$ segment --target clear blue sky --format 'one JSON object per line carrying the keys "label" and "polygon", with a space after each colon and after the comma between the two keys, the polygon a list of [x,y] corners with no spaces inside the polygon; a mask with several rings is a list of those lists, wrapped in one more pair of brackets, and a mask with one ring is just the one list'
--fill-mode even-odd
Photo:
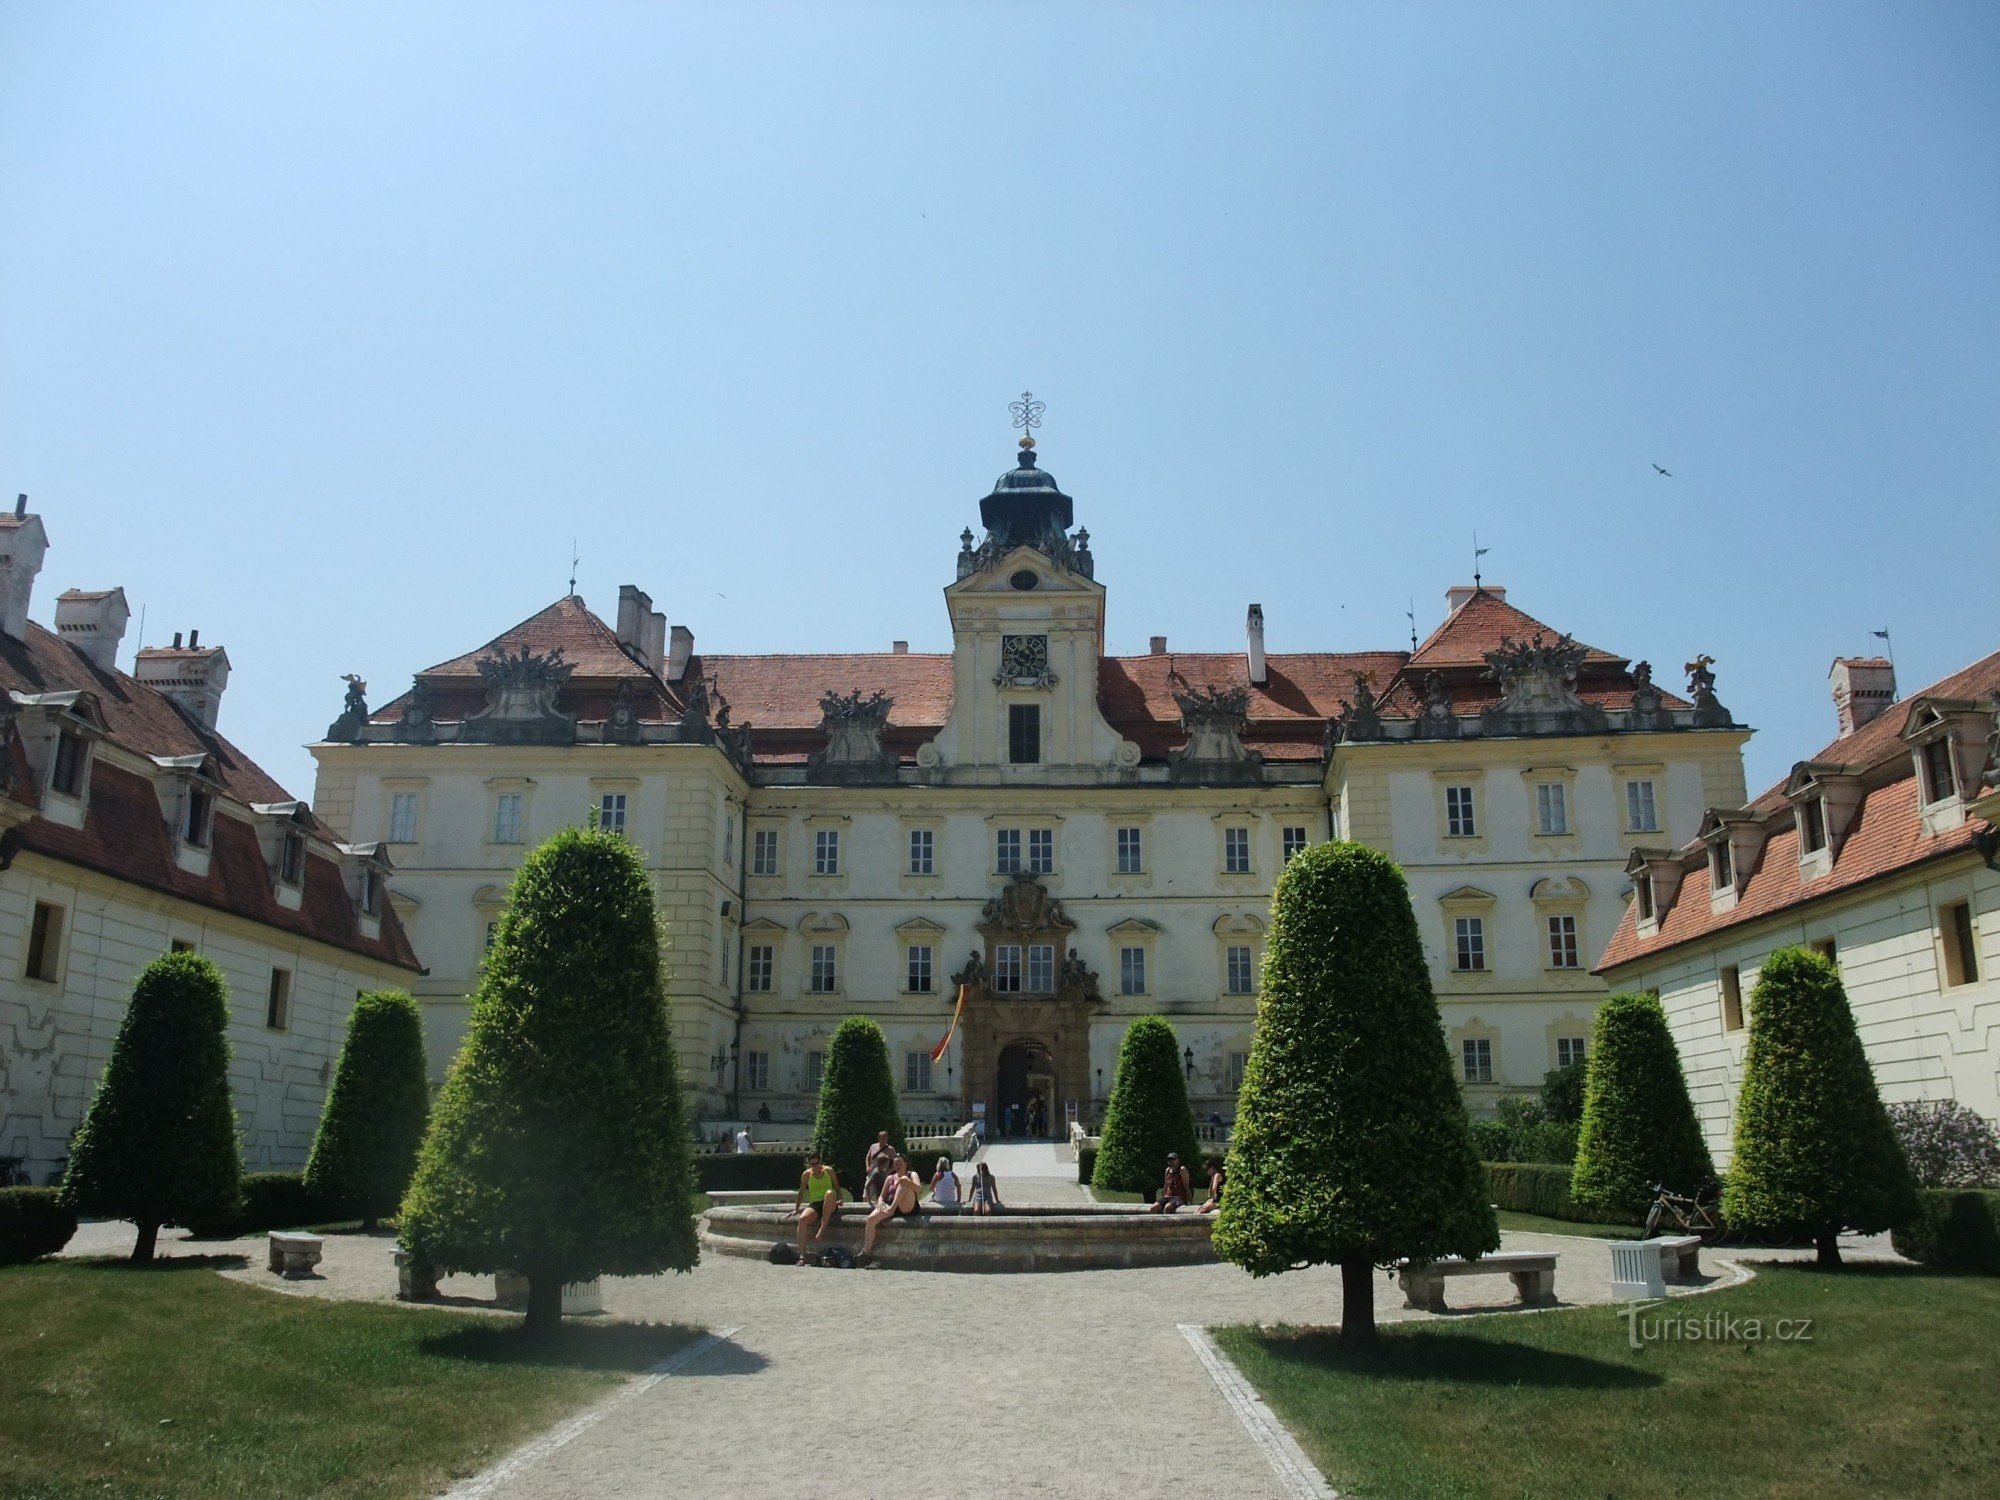
{"label": "clear blue sky", "polygon": [[153,644],[195,626],[235,663],[221,726],[298,792],[351,669],[384,701],[418,668],[471,647],[562,594],[576,537],[581,594],[602,613],[635,581],[706,650],[944,649],[956,537],[1013,451],[1005,404],[1026,386],[1049,402],[1040,451],[1087,523],[1110,600],[1110,650],[1239,649],[1246,604],[1264,603],[1272,650],[1389,648],[1436,623],[1480,533],[1488,579],[1554,626],[1662,669],[1711,652],[1723,700],[1753,725],[1752,790],[1831,737],[1826,666],[1890,627],[1906,691],[2000,645],[1993,579],[2000,413],[2000,9],[1989,4],[1440,6],[76,5],[15,0],[0,12],[0,490],[29,492],[53,539],[34,614],[46,622],[62,587],[124,584]]}

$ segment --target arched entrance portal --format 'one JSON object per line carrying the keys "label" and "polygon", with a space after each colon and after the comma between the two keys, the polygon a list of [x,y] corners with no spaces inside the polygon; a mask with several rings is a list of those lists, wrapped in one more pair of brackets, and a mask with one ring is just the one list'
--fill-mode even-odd
{"label": "arched entrance portal", "polygon": [[999,1110],[998,1133],[1011,1137],[1032,1136],[1046,1138],[1051,1130],[1051,1118],[1057,1093],[1053,1058],[1049,1048],[1034,1039],[1011,1042],[999,1051],[996,1097]]}

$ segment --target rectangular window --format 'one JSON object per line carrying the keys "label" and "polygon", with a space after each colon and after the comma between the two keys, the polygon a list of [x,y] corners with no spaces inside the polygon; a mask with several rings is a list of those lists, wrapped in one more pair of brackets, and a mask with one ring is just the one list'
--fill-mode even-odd
{"label": "rectangular window", "polygon": [[1041,761],[1041,712],[1039,704],[1010,704],[1008,712],[1009,742],[1009,761],[1014,764],[1035,764]]}
{"label": "rectangular window", "polygon": [[173,939],[170,943],[169,951],[177,953],[182,952],[194,952],[196,946],[192,941],[184,939]]}
{"label": "rectangular window", "polygon": [[1487,1084],[1492,1083],[1492,1051],[1491,1040],[1487,1038],[1462,1038],[1461,1047],[1463,1079],[1466,1083]]}
{"label": "rectangular window", "polygon": [[1028,871],[1033,874],[1047,874],[1053,872],[1053,829],[1030,829],[1028,833]]}
{"label": "rectangular window", "polygon": [[745,974],[747,989],[754,992],[768,992],[772,990],[774,979],[774,946],[767,944],[753,944],[748,948]]}
{"label": "rectangular window", "polygon": [[1837,942],[1834,938],[1829,937],[1813,941],[1810,945],[1813,951],[1817,953],[1829,962],[1837,964],[1838,958]]}
{"label": "rectangular window", "polygon": [[1577,923],[1575,915],[1562,914],[1548,916],[1547,921],[1550,967],[1558,969],[1573,969],[1579,966]]}
{"label": "rectangular window", "polygon": [[824,1080],[826,1054],[822,1049],[807,1052],[806,1063],[806,1084],[808,1091],[818,1094]]}
{"label": "rectangular window", "polygon": [[359,908],[363,915],[376,915],[379,910],[381,887],[380,871],[372,867],[363,868],[359,878],[360,890]]}
{"label": "rectangular window", "polygon": [[998,873],[1011,875],[1019,872],[1021,868],[1021,831],[1017,829],[998,829],[996,833],[996,869]]}
{"label": "rectangular window", "polygon": [[484,923],[482,949],[486,954],[491,952],[497,939],[498,920],[489,920]]}
{"label": "rectangular window", "polygon": [[1287,863],[1296,855],[1304,850],[1308,844],[1308,830],[1303,826],[1285,826],[1282,831],[1282,860]]}
{"label": "rectangular window", "polygon": [[1232,945],[1226,949],[1226,968],[1227,992],[1233,995],[1247,995],[1254,992],[1253,949],[1246,945]]}
{"label": "rectangular window", "polygon": [[1146,993],[1146,957],[1144,948],[1135,946],[1120,948],[1120,988],[1123,995],[1141,995]]}
{"label": "rectangular window", "polygon": [[1638,919],[1644,921],[1652,920],[1655,913],[1653,886],[1650,875],[1640,875],[1634,882],[1634,896]]}
{"label": "rectangular window", "polygon": [[839,874],[839,830],[823,829],[815,832],[815,874],[821,876],[833,876]]}
{"label": "rectangular window", "polygon": [[1250,873],[1250,830],[1240,827],[1229,827],[1224,830],[1225,873],[1236,874]]}
{"label": "rectangular window", "polygon": [[279,875],[282,882],[294,885],[302,884],[305,853],[305,840],[303,835],[295,831],[287,831],[282,838],[279,867]]}
{"label": "rectangular window", "polygon": [[927,1051],[908,1051],[905,1055],[905,1092],[926,1093],[931,1091],[932,1059]]}
{"label": "rectangular window", "polygon": [[922,994],[933,992],[933,954],[930,945],[911,945],[906,952],[906,987],[909,992]]}
{"label": "rectangular window", "polygon": [[1658,832],[1654,782],[1648,779],[1630,781],[1626,782],[1627,820],[1628,830],[1634,832]]}
{"label": "rectangular window", "polygon": [[212,797],[207,793],[190,787],[186,797],[181,836],[187,844],[197,847],[206,847],[209,841],[212,812]]}
{"label": "rectangular window", "polygon": [[1948,737],[1940,737],[1924,744],[1921,753],[1926,804],[1943,801],[1956,793],[1956,778],[1951,743]]}
{"label": "rectangular window", "polygon": [[1477,972],[1485,970],[1483,919],[1477,916],[1457,917],[1454,923],[1455,950],[1453,967],[1460,972]]}
{"label": "rectangular window", "polygon": [[835,993],[837,988],[836,947],[829,944],[816,944],[811,947],[810,986],[813,993]]}
{"label": "rectangular window", "polygon": [[1940,908],[1940,929],[1945,952],[1947,985],[1959,986],[1978,982],[1979,974],[1975,933],[1969,901],[1962,901]]}
{"label": "rectangular window", "polygon": [[725,990],[728,986],[730,979],[730,955],[732,943],[726,935],[719,951],[719,983]]}
{"label": "rectangular window", "polygon": [[1733,863],[1730,845],[1726,838],[1710,845],[1710,865],[1712,888],[1718,891],[1728,890],[1733,885]]}
{"label": "rectangular window", "polygon": [[1116,831],[1116,869],[1118,874],[1137,874],[1143,871],[1143,853],[1142,830],[1138,827],[1119,827]]}
{"label": "rectangular window", "polygon": [[1228,1088],[1230,1092],[1238,1092],[1242,1087],[1247,1067],[1248,1054],[1241,1052],[1228,1053],[1227,1066]]}
{"label": "rectangular window", "polygon": [[52,983],[58,979],[64,908],[38,901],[34,908],[26,965],[26,978]]}
{"label": "rectangular window", "polygon": [[51,781],[53,790],[68,796],[77,797],[82,796],[82,773],[85,756],[85,743],[79,735],[66,730],[59,732]]}
{"label": "rectangular window", "polygon": [[1721,1020],[1724,1033],[1742,1030],[1744,1022],[1740,969],[1736,964],[1719,968],[1719,981],[1721,1001]]}
{"label": "rectangular window", "polygon": [[743,1054],[744,1072],[742,1087],[747,1090],[760,1092],[769,1090],[770,1053],[764,1051],[749,1051]]}
{"label": "rectangular window", "polygon": [[417,812],[417,794],[413,792],[398,792],[391,795],[388,836],[388,841],[394,843],[410,843],[416,840]]}
{"label": "rectangular window", "polygon": [[1474,789],[1470,786],[1450,786],[1445,789],[1447,824],[1447,835],[1453,837],[1474,837],[1476,833],[1474,806]]}
{"label": "rectangular window", "polygon": [[994,991],[1002,993],[1019,993],[1022,987],[1022,949],[1020,945],[1002,944],[994,947]]}
{"label": "rectangular window", "polygon": [[282,1031],[288,1029],[291,974],[289,970],[274,967],[271,972],[268,991],[266,1025],[269,1029]]}
{"label": "rectangular window", "polygon": [[752,859],[750,872],[753,876],[768,877],[775,876],[779,873],[778,834],[776,830],[762,829],[753,831]]}
{"label": "rectangular window", "polygon": [[927,876],[935,874],[934,855],[934,831],[927,829],[916,829],[909,832],[908,872],[912,875]]}
{"label": "rectangular window", "polygon": [[1545,782],[1536,784],[1537,823],[1538,833],[1547,836],[1566,835],[1569,831],[1567,822],[1566,789],[1562,782]]}
{"label": "rectangular window", "polygon": [[600,797],[599,824],[600,830],[622,836],[626,830],[627,796],[623,793],[606,793]]}
{"label": "rectangular window", "polygon": [[1054,991],[1055,947],[1047,944],[1032,944],[1026,948],[1027,965],[1024,988],[1031,993],[1046,994]]}
{"label": "rectangular window", "polygon": [[1562,1068],[1583,1063],[1586,1057],[1586,1039],[1582,1037],[1561,1037],[1556,1040],[1557,1067]]}
{"label": "rectangular window", "polygon": [[1798,818],[1800,846],[1803,853],[1810,854],[1820,850],[1826,846],[1826,832],[1823,802],[1819,796],[1808,797],[1799,807]]}
{"label": "rectangular window", "polygon": [[493,842],[500,844],[520,843],[524,796],[519,793],[501,793],[496,798],[493,831]]}

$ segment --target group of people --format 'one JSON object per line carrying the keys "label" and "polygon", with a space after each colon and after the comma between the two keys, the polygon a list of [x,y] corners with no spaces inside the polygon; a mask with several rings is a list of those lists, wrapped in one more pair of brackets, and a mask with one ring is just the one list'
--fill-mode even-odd
{"label": "group of people", "polygon": [[[983,1161],[973,1168],[969,1184],[961,1182],[948,1156],[939,1156],[927,1184],[902,1153],[895,1150],[885,1129],[867,1151],[860,1201],[870,1206],[863,1227],[862,1260],[870,1258],[880,1226],[896,1218],[914,1216],[927,1185],[934,1205],[984,1214],[1003,1206],[995,1177]],[[808,1240],[818,1243],[836,1220],[843,1195],[837,1172],[815,1152],[809,1153],[792,1209],[797,1222],[797,1264],[807,1264]]]}
{"label": "group of people", "polygon": [[[1150,1212],[1171,1213],[1191,1204],[1193,1192],[1189,1170],[1176,1153],[1168,1153],[1162,1185],[1153,1195]],[[1219,1210],[1226,1182],[1226,1175],[1220,1161],[1210,1163],[1208,1170],[1208,1196],[1197,1208],[1197,1212],[1208,1213]]]}

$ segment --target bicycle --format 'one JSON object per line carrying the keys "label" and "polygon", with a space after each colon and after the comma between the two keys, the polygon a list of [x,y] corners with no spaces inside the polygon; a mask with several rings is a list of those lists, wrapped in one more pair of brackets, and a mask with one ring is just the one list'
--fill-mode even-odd
{"label": "bicycle", "polygon": [[1681,1232],[1696,1234],[1704,1245],[1712,1245],[1723,1237],[1727,1229],[1719,1213],[1719,1184],[1711,1180],[1691,1196],[1676,1194],[1663,1184],[1654,1184],[1655,1197],[1647,1212],[1644,1224],[1644,1237],[1653,1238],[1664,1220],[1671,1219]]}

